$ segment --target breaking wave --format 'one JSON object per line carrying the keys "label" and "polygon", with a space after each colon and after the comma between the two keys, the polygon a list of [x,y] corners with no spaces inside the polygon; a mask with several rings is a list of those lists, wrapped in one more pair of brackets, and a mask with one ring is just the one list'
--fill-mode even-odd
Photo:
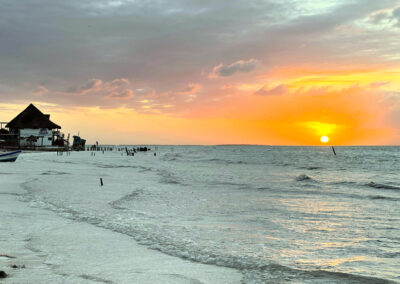
{"label": "breaking wave", "polygon": [[301,174],[297,176],[296,176],[295,180],[297,181],[301,181],[312,180],[314,179],[309,176],[305,174]]}
{"label": "breaking wave", "polygon": [[237,161],[228,159],[212,158],[210,159],[202,159],[197,161],[202,162],[209,163],[226,164],[246,164],[246,162],[239,160]]}
{"label": "breaking wave", "polygon": [[389,196],[375,195],[370,195],[366,197],[372,200],[385,200],[396,201],[400,201],[400,198],[388,197]]}
{"label": "breaking wave", "polygon": [[179,159],[183,157],[183,155],[179,153],[166,153],[160,157],[164,161],[177,161]]}
{"label": "breaking wave", "polygon": [[142,189],[138,189],[120,198],[109,203],[110,206],[115,209],[126,209],[123,205],[126,203],[138,198],[139,195],[143,193],[143,191]]}
{"label": "breaking wave", "polygon": [[313,170],[317,170],[322,169],[322,167],[314,166],[310,166],[306,167],[299,167],[299,169]]}
{"label": "breaking wave", "polygon": [[151,171],[152,169],[151,167],[147,167],[138,165],[120,165],[102,164],[97,164],[95,165],[101,168],[111,169],[126,168],[139,169],[141,173],[142,172]]}
{"label": "breaking wave", "polygon": [[42,173],[40,174],[42,175],[67,175],[71,173],[69,173],[60,171],[48,170],[50,171],[46,171]]}
{"label": "breaking wave", "polygon": [[373,182],[370,182],[366,184],[366,186],[378,189],[385,189],[396,190],[400,190],[400,186],[396,186],[384,184],[377,183]]}

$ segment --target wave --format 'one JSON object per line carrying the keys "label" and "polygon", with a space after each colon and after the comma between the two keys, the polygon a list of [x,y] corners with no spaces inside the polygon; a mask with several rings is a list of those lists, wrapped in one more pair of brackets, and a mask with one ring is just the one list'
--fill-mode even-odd
{"label": "wave", "polygon": [[212,158],[210,159],[199,159],[198,162],[216,163],[219,164],[249,164],[241,160],[236,161],[234,160],[226,159],[216,158]]}
{"label": "wave", "polygon": [[178,153],[165,153],[165,154],[161,156],[161,160],[166,161],[174,161],[178,160],[178,159],[183,157],[182,154]]}
{"label": "wave", "polygon": [[181,180],[181,179],[172,173],[164,169],[160,169],[156,171],[160,176],[160,182],[166,184],[172,184],[181,185],[185,185]]}
{"label": "wave", "polygon": [[400,201],[400,198],[395,198],[386,196],[378,195],[371,195],[366,197],[372,200],[385,200],[396,201]]}
{"label": "wave", "polygon": [[379,257],[388,258],[399,258],[400,256],[400,252],[385,252],[387,253],[379,254],[378,255]]}
{"label": "wave", "polygon": [[223,181],[216,180],[212,181],[206,183],[208,184],[206,185],[215,187],[216,186],[223,186],[228,187],[232,189],[246,190],[259,189],[257,188],[252,187],[252,185],[247,183],[241,183],[230,181]]}
{"label": "wave", "polygon": [[139,173],[140,172],[144,172],[153,170],[151,169],[153,168],[149,167],[134,165],[120,165],[102,164],[97,164],[95,165],[101,168],[111,169],[126,168],[140,169]]}
{"label": "wave", "polygon": [[50,170],[48,171],[42,172],[41,175],[66,175],[70,174],[70,173],[59,171]]}
{"label": "wave", "polygon": [[122,206],[127,202],[131,201],[135,199],[141,194],[143,193],[143,191],[142,189],[138,189],[118,199],[108,203],[112,208],[117,209],[126,209],[126,208]]}
{"label": "wave", "polygon": [[296,176],[295,180],[297,181],[301,181],[312,180],[314,179],[309,176],[305,174],[301,174],[297,176]]}
{"label": "wave", "polygon": [[[309,194],[322,195],[336,197],[343,197],[352,199],[371,200],[395,201],[400,201],[400,198],[391,197],[387,196],[379,195],[368,195],[352,193],[338,192],[332,192],[317,190],[310,190],[306,191],[302,190],[294,191],[293,190],[287,191],[283,191],[279,190],[285,193],[287,192],[292,193],[294,192],[304,194]],[[313,187],[313,185],[307,185],[308,188]]]}
{"label": "wave", "polygon": [[177,153],[167,153],[163,155],[161,159],[164,161],[180,161],[187,162],[204,163],[225,164],[247,164],[245,161],[239,160],[238,161],[229,159],[217,158],[208,158],[185,156],[181,154]]}
{"label": "wave", "polygon": [[385,189],[396,190],[400,190],[400,186],[396,186],[384,184],[377,183],[373,182],[370,182],[366,184],[366,186],[378,189]]}
{"label": "wave", "polygon": [[89,280],[91,283],[92,281],[95,282],[100,283],[113,284],[114,282],[110,280],[105,279],[95,276],[85,274],[81,274],[80,276],[79,274],[79,277],[85,280]]}
{"label": "wave", "polygon": [[322,167],[314,166],[307,166],[309,167],[304,166],[303,167],[299,167],[299,169],[313,170],[317,170],[322,169]]}
{"label": "wave", "polygon": [[354,181],[335,181],[337,182],[332,182],[329,184],[336,185],[353,185],[358,183]]}
{"label": "wave", "polygon": [[[365,186],[372,188],[379,189],[398,190],[400,190],[400,186],[378,183],[375,182],[361,183],[354,181],[337,181],[333,182],[329,182],[328,184],[331,185],[338,185],[351,186],[355,186],[361,188]],[[374,199],[398,199],[379,195],[369,195],[371,196],[366,196],[367,198]]]}

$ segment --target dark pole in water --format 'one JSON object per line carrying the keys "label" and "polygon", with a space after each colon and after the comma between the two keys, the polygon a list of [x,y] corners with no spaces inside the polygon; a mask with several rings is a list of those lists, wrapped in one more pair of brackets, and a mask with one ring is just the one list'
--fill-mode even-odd
{"label": "dark pole in water", "polygon": [[336,156],[336,152],[334,147],[332,145],[332,149],[335,156]]}
{"label": "dark pole in water", "polygon": [[103,182],[102,178],[100,178],[100,182],[101,186],[103,186]]}

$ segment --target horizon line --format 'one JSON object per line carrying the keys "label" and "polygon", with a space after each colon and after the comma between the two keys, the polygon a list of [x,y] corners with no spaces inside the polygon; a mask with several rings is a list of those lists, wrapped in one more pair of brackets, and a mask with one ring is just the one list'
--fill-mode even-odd
{"label": "horizon line", "polygon": [[[146,143],[140,144],[100,144],[100,143],[97,145],[102,146],[206,146],[204,147],[211,146],[253,146],[276,147],[400,147],[400,145],[389,145],[391,144],[383,145],[355,145],[357,144],[351,145],[299,145],[283,145],[278,144],[274,145],[270,144],[144,144]],[[96,143],[89,143],[86,145],[96,145]]]}

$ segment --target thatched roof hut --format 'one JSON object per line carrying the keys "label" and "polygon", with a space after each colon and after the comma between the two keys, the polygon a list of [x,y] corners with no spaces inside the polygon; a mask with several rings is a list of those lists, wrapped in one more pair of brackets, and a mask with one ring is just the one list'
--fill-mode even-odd
{"label": "thatched roof hut", "polygon": [[31,103],[27,108],[6,125],[7,128],[12,129],[61,129],[61,126],[54,123],[50,120],[50,115],[44,114],[36,107]]}

